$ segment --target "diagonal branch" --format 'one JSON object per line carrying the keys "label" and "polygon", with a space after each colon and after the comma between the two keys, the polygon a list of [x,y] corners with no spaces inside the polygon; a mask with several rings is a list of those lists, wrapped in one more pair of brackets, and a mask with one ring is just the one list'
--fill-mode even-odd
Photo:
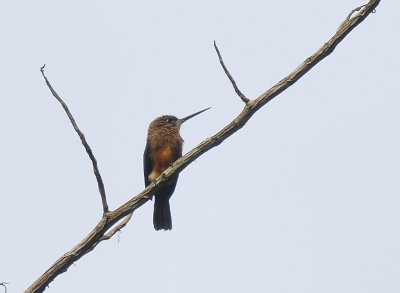
{"label": "diagonal branch", "polygon": [[45,65],[43,65],[40,70],[44,78],[46,83],[52,94],[58,101],[62,105],[74,129],[80,138],[83,145],[91,161],[92,161],[93,169],[98,185],[98,187],[101,197],[103,209],[103,213],[107,213],[109,209],[107,203],[105,189],[103,181],[100,172],[98,168],[97,161],[89,145],[86,140],[85,136],[79,128],[75,120],[68,107],[65,103],[53,88],[46,76],[45,77],[44,71]]}
{"label": "diagonal branch", "polygon": [[250,100],[241,92],[236,83],[234,79],[225,65],[219,50],[217,46],[215,40],[214,43],[214,47],[217,53],[219,60],[220,63],[225,73],[229,79],[233,86],[237,94],[246,105]]}
{"label": "diagonal branch", "polygon": [[[261,108],[279,94],[292,85],[323,59],[332,53],[336,46],[379,5],[380,0],[371,0],[354,16],[345,22],[339,31],[315,53],[298,66],[294,71],[284,78],[271,88],[256,99],[248,102],[242,111],[233,121],[213,136],[205,140],[178,160],[140,193],[114,211],[104,213],[101,219],[94,229],[77,245],[68,252],[62,256],[41,276],[25,291],[25,293],[38,292],[43,292],[50,283],[59,275],[66,271],[73,263],[92,250],[104,239],[108,239],[107,235],[113,235],[113,226],[117,224],[122,219],[130,214],[149,200],[152,194],[168,182],[171,177],[180,172],[196,159],[209,150],[217,146],[244,126],[257,110]],[[111,229],[109,234],[105,233]]]}

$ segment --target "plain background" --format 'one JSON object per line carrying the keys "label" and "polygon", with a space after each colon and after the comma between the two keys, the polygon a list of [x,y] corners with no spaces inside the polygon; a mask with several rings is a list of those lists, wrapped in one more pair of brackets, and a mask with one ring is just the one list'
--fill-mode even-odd
{"label": "plain background", "polygon": [[[172,114],[181,117],[210,106],[210,110],[182,126],[186,152],[235,118],[243,106],[220,67],[212,42],[216,39],[227,66],[248,98],[255,98],[290,72],[328,40],[351,10],[364,2],[350,0],[330,1],[71,1],[20,1],[2,0],[0,5],[1,57],[0,115],[1,135],[0,170],[0,281],[9,282],[8,293],[22,292],[56,260],[87,235],[101,217],[101,204],[90,161],[61,107],[51,95],[38,69],[46,62],[46,74],[59,94],[65,99],[93,149],[105,182],[110,208],[114,209],[143,189],[142,159],[148,123],[161,114]],[[344,40],[332,54],[294,85],[258,112],[246,126],[223,144],[202,156],[182,173],[171,203],[174,229],[170,232],[154,232],[152,225],[152,202],[137,210],[129,225],[116,237],[100,245],[53,282],[47,292],[400,292],[400,167],[399,32],[399,1],[382,1],[375,14],[371,15]]]}

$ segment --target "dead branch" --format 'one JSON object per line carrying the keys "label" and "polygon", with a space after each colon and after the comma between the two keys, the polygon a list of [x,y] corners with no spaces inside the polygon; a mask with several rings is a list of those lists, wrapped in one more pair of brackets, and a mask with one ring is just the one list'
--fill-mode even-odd
{"label": "dead branch", "polygon": [[83,145],[91,161],[92,161],[93,169],[98,185],[99,190],[102,202],[103,209],[103,213],[105,213],[109,210],[106,198],[105,188],[98,166],[97,161],[83,133],[79,128],[73,116],[65,102],[61,98],[53,88],[46,76],[45,77],[44,71],[45,65],[43,65],[40,70],[43,76],[48,87],[53,95],[62,106],[68,117],[74,129],[80,138]]}
{"label": "dead branch", "polygon": [[[364,6],[352,17],[346,20],[341,26],[334,36],[332,37],[315,53],[298,66],[295,70],[257,98],[247,102],[241,113],[229,124],[213,136],[205,140],[178,160],[145,189],[140,193],[113,211],[105,212],[96,227],[77,245],[61,257],[26,290],[25,293],[38,292],[43,292],[50,283],[59,275],[67,270],[73,263],[92,250],[103,240],[108,239],[112,236],[122,227],[124,221],[130,221],[125,219],[118,225],[119,221],[133,212],[142,205],[149,200],[152,194],[166,183],[175,173],[180,172],[196,159],[209,150],[217,146],[245,125],[255,112],[293,84],[323,59],[332,53],[336,46],[379,5],[380,0],[371,0]],[[45,77],[48,86],[57,99],[57,96]],[[66,110],[67,108],[60,102]]]}
{"label": "dead branch", "polygon": [[241,92],[236,83],[234,79],[225,65],[219,50],[217,46],[215,40],[214,43],[214,47],[217,53],[219,60],[220,63],[225,73],[232,84],[236,93],[242,100],[246,105],[250,100]]}

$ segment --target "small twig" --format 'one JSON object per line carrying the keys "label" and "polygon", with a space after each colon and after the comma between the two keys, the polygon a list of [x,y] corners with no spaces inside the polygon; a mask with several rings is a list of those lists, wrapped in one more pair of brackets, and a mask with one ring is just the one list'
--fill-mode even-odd
{"label": "small twig", "polygon": [[[364,8],[368,6],[368,4],[365,4],[358,7],[357,7],[352,10],[351,11],[346,18],[339,26],[337,30],[337,32],[341,30],[352,18],[355,13],[358,12]],[[375,13],[375,9],[371,12],[374,13]],[[356,17],[355,15],[354,17]]]}
{"label": "small twig", "polygon": [[368,4],[363,4],[365,5],[362,5],[358,7],[353,9],[348,15],[346,19],[347,21],[350,20],[350,19],[354,13],[359,11],[367,5]]}
{"label": "small twig", "polygon": [[219,61],[225,73],[234,87],[235,91],[242,101],[247,104],[250,100],[241,92],[236,83],[234,79],[230,73],[225,65],[219,50],[217,46],[215,40],[214,42],[214,47],[218,55]]}
{"label": "small twig", "polygon": [[[109,231],[104,235],[100,238],[100,241],[107,240],[111,238],[113,236],[123,228],[125,227],[132,217],[133,213],[130,213],[120,222],[112,229]],[[118,241],[119,243],[119,238]]]}
{"label": "small twig", "polygon": [[45,63],[40,70],[44,78],[46,83],[52,94],[58,101],[62,105],[74,129],[80,138],[83,145],[91,161],[92,161],[93,169],[98,185],[98,187],[101,197],[103,209],[103,213],[107,213],[109,210],[106,198],[105,188],[100,172],[98,168],[97,161],[88,143],[87,142],[85,137],[81,130],[79,129],[77,124],[67,105],[65,103],[53,88],[44,73]]}
{"label": "small twig", "polygon": [[1,281],[0,286],[3,286],[5,291],[3,292],[7,293],[7,286],[5,285],[10,284],[6,282],[2,282]]}

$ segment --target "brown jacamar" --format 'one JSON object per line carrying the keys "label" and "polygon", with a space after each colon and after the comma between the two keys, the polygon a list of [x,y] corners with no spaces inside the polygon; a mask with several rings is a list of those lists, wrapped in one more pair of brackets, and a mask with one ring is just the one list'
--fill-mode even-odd
{"label": "brown jacamar", "polygon": [[[181,119],[171,115],[165,115],[157,118],[150,123],[148,130],[147,141],[143,157],[145,186],[147,186],[153,181],[175,161],[182,156],[182,147],[184,141],[180,135],[180,127],[184,122],[197,115],[209,109],[207,108]],[[155,193],[153,223],[155,230],[172,230],[172,223],[169,200],[175,189],[178,178],[178,173],[164,186]]]}

